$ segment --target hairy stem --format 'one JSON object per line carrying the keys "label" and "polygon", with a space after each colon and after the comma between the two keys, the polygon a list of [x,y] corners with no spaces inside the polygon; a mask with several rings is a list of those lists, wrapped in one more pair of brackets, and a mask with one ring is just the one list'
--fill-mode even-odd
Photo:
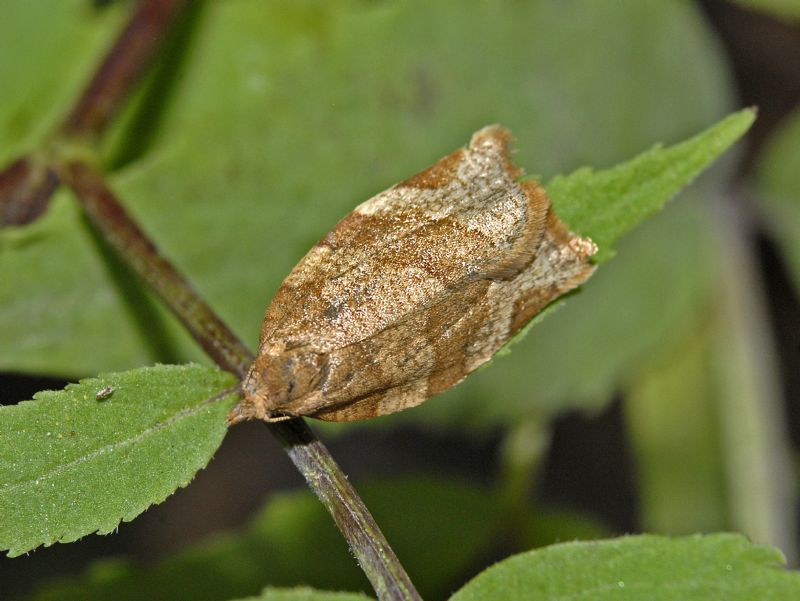
{"label": "hairy stem", "polygon": [[[185,326],[199,344],[220,367],[244,377],[254,356],[203,300],[188,282],[158,250],[122,206],[96,170],[81,161],[65,162],[60,169],[61,179],[76,192],[87,216],[103,238],[165,303]],[[403,601],[421,599],[399,561],[363,502],[327,449],[316,437],[303,420],[298,418],[284,422],[266,424],[282,445],[297,468],[333,518],[381,600]]]}

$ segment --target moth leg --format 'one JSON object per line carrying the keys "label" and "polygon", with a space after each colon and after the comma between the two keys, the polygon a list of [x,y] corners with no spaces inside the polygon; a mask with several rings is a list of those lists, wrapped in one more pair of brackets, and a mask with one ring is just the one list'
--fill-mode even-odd
{"label": "moth leg", "polygon": [[263,421],[270,423],[277,423],[287,421],[294,419],[298,416],[296,416],[281,412],[271,412],[265,417]]}

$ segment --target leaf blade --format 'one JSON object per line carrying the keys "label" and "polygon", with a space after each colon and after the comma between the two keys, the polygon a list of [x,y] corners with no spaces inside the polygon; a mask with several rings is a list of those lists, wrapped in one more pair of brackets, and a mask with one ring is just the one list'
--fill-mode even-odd
{"label": "leaf blade", "polygon": [[[129,521],[152,504],[161,502],[178,487],[185,486],[216,450],[226,430],[224,418],[236,395],[218,393],[236,382],[233,377],[218,370],[190,365],[150,367],[85,380],[60,391],[47,391],[35,394],[35,400],[0,409],[0,507],[0,548],[7,549],[12,557],[42,545],[72,541],[92,532],[109,533],[122,521]],[[109,398],[98,400],[95,395],[107,385],[114,390]]]}
{"label": "leaf blade", "polygon": [[779,551],[772,548],[753,545],[743,536],[734,534],[704,535],[672,539],[650,535],[632,536],[592,543],[567,543],[514,556],[486,570],[451,597],[451,601],[480,601],[500,598],[511,601],[535,598],[603,601],[607,600],[644,599],[651,601],[704,601],[711,598],[724,598],[728,601],[748,601],[752,599],[791,599],[800,595],[800,574],[782,570],[783,558]]}
{"label": "leaf blade", "polygon": [[747,108],[729,115],[701,133],[685,141],[666,148],[658,145],[626,162],[607,170],[595,171],[590,168],[582,168],[568,175],[555,176],[545,186],[561,219],[577,233],[590,236],[600,248],[595,258],[600,263],[613,257],[611,249],[617,240],[645,218],[662,208],[666,202],[691,182],[747,131],[755,119],[755,110]]}

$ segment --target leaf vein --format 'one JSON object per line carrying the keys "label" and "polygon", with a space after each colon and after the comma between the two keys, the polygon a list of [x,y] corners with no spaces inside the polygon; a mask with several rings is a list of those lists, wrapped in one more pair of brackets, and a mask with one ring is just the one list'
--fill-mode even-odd
{"label": "leaf vein", "polygon": [[81,464],[113,451],[125,448],[138,443],[174,424],[184,419],[195,415],[208,406],[223,399],[236,391],[239,387],[230,387],[213,396],[207,398],[196,405],[186,407],[165,419],[150,426],[133,436],[95,449],[66,463],[57,465],[45,473],[17,482],[0,486],[0,494],[9,493],[36,482],[53,478]]}

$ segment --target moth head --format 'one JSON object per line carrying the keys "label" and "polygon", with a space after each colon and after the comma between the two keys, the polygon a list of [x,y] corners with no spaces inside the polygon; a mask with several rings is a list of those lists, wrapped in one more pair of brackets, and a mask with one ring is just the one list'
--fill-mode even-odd
{"label": "moth head", "polygon": [[230,424],[249,419],[260,419],[266,421],[278,421],[298,415],[292,408],[297,400],[316,390],[323,378],[327,364],[327,355],[311,351],[306,346],[278,353],[263,352],[259,354],[249,371],[242,385],[244,398],[238,407],[234,409],[228,420]]}

